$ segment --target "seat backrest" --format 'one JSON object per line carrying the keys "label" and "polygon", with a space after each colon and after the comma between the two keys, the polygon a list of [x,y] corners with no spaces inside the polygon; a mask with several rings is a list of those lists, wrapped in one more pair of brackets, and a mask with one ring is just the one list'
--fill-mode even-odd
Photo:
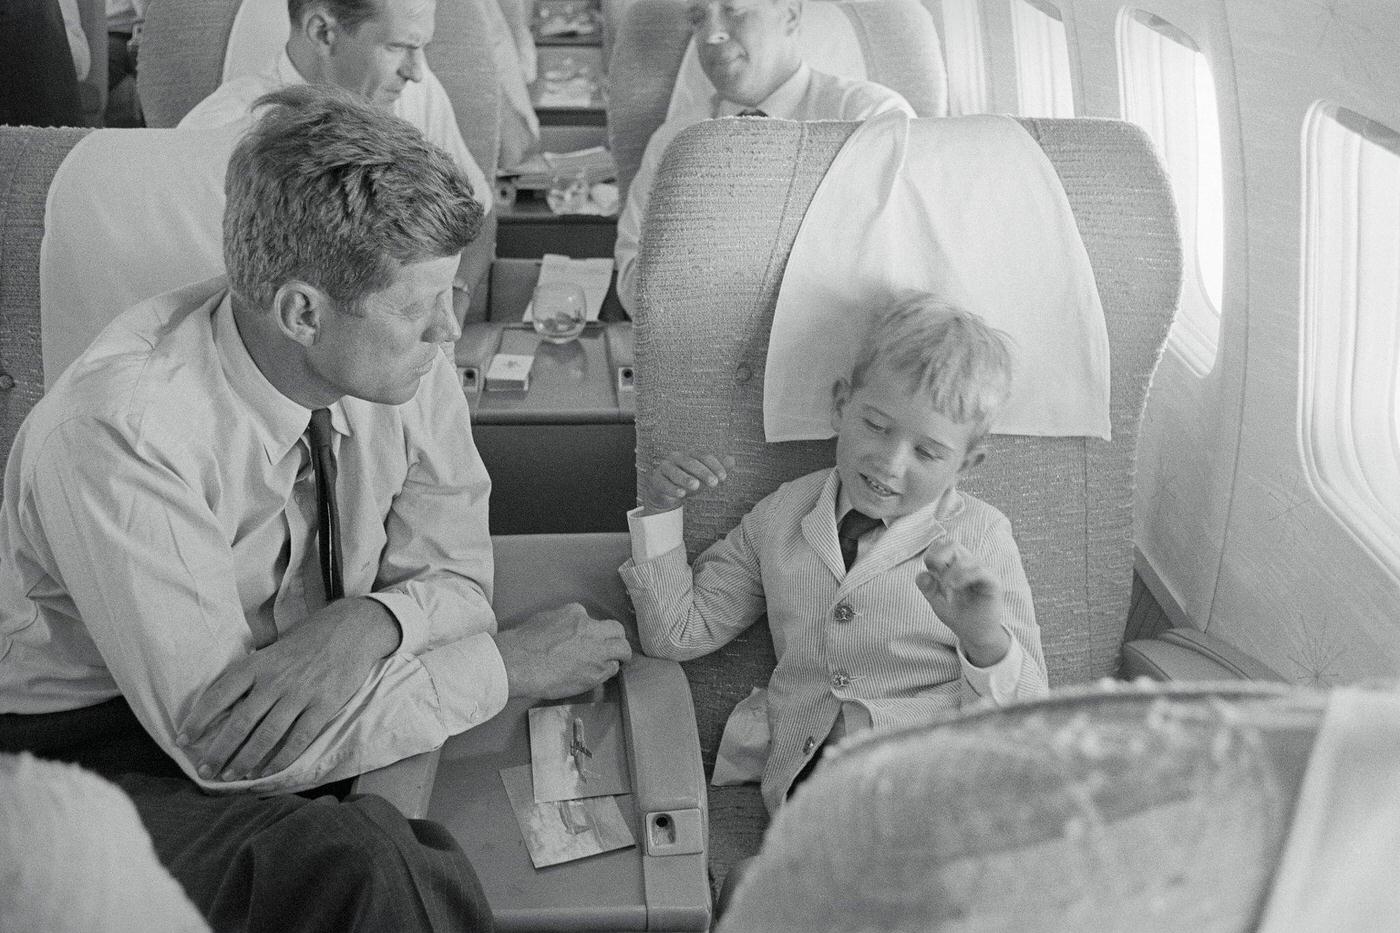
{"label": "seat backrest", "polygon": [[0,481],[12,441],[23,419],[44,392],[39,301],[39,258],[44,229],[45,205],[50,182],[65,156],[90,129],[0,128],[0,346]]}
{"label": "seat backrest", "polygon": [[1218,685],[1070,692],[1005,709],[986,709],[947,722],[868,737],[819,769],[778,817],[717,929],[725,931],[857,930],[877,915],[886,929],[933,931],[992,929],[1005,931],[1174,929],[1255,930],[1276,871],[1314,745],[1321,745],[1329,696],[1314,689]]}
{"label": "seat backrest", "polygon": [[[285,0],[156,0],[148,5],[141,51],[139,90],[148,127],[173,127],[199,102],[212,93],[221,83],[229,38],[241,3],[275,4],[285,9]],[[499,143],[499,116],[500,100],[489,32],[480,0],[461,0],[437,6],[434,38],[427,51],[429,66],[445,88],[467,147],[488,178],[494,177]],[[270,41],[283,42],[286,35],[270,35]]]}
{"label": "seat backrest", "polygon": [[[675,0],[636,0],[625,7],[610,54],[609,66],[608,133],[621,193],[624,198],[650,137],[665,119],[678,72],[691,37],[686,3]],[[946,115],[946,76],[934,23],[918,0],[836,0],[822,5],[837,8],[847,17],[859,42],[866,67],[866,79],[900,92],[919,116]]]}
{"label": "seat backrest", "polygon": [[[754,504],[781,483],[835,462],[833,441],[767,444],[762,430],[764,370],[776,297],[797,230],[827,167],[857,123],[720,120],[689,127],[671,144],[654,186],[639,264],[639,306],[634,312],[639,476],[668,451],[723,451],[737,458],[729,483],[686,506],[686,544],[692,558],[733,527]],[[991,435],[987,458],[962,485],[1006,514],[1012,524],[1031,586],[1052,686],[1113,675],[1126,622],[1133,567],[1132,508],[1134,453],[1147,386],[1176,307],[1183,260],[1170,186],[1147,138],[1138,127],[1116,121],[1021,120],[1059,173],[1097,281],[1111,347],[1111,440]],[[726,716],[752,686],[765,684],[775,662],[767,625],[756,625],[717,653],[687,663],[707,762],[712,761]],[[712,805],[712,837],[717,858],[756,842],[763,812],[755,794],[733,808],[745,816],[730,822],[739,839],[725,841],[725,806]]]}
{"label": "seat backrest", "polygon": [[[148,6],[141,52],[139,91],[148,127],[172,127],[221,84],[228,45],[238,11],[245,2],[286,7],[285,0],[158,0]],[[494,179],[500,145],[501,96],[483,0],[462,0],[437,5],[434,40],[427,48],[428,64],[448,94],[465,145],[489,181]],[[495,255],[497,218],[494,210],[488,215],[481,234],[465,251],[464,280],[473,284],[469,320],[484,319],[489,266]],[[285,33],[268,33],[270,42],[285,42]],[[259,22],[270,20],[266,11],[259,11]],[[494,198],[494,191],[486,191],[483,197]]]}

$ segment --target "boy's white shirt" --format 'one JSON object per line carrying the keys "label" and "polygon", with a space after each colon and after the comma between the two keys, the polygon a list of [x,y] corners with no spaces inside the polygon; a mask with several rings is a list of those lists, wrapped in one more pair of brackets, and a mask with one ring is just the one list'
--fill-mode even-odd
{"label": "boy's white shirt", "polygon": [[[767,744],[766,730],[760,736],[747,715],[741,724],[735,716],[745,709],[751,714],[756,705],[765,703],[763,689],[757,689],[736,707],[727,721],[718,751],[713,784],[728,784],[760,780],[765,754],[756,754],[758,746]],[[638,564],[655,559],[683,545],[683,507],[646,515],[640,505],[627,513],[633,561]],[[1014,700],[1025,652],[1008,630],[1009,650],[1001,660],[987,667],[973,665],[959,644],[958,655],[967,681],[977,695],[1001,706]],[[834,741],[872,727],[869,711],[859,701],[842,701],[841,714],[827,740]],[[888,526],[882,524],[860,539],[857,559],[876,544]],[[833,524],[850,509],[850,504],[843,488],[838,493],[838,507],[832,517]],[[925,508],[937,510],[954,490],[950,489],[941,499]],[[740,764],[757,759],[757,768]]]}

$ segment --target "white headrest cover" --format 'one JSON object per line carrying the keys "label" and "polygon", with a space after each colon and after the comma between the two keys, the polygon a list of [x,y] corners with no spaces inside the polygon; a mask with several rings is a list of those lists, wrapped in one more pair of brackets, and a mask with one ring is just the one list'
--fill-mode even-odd
{"label": "white headrest cover", "polygon": [[116,315],[140,301],[184,285],[224,273],[222,234],[225,170],[233,146],[247,128],[245,120],[216,129],[123,129],[94,131],[77,143],[56,172],[48,194],[40,263],[40,303],[45,379],[48,387]]}

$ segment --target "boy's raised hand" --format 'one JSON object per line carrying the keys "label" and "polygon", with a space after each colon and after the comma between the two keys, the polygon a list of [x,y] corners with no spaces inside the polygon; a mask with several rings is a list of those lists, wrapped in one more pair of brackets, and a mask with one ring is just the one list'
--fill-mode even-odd
{"label": "boy's raised hand", "polygon": [[668,511],[682,505],[685,499],[703,489],[716,487],[727,479],[728,471],[735,466],[734,457],[727,455],[720,457],[710,454],[704,454],[697,457],[673,452],[651,470],[643,487],[643,504],[647,513]]}
{"label": "boy's raised hand", "polygon": [[978,667],[988,667],[1000,661],[1010,648],[1010,637],[1002,623],[1005,611],[1002,584],[969,549],[946,539],[933,541],[924,554],[925,569],[917,576],[916,584],[938,616],[956,635],[965,654]]}

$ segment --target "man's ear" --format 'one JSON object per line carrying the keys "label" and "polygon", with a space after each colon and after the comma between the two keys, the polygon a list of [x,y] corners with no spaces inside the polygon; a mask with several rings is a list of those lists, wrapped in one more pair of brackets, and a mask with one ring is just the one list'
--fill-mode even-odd
{"label": "man's ear", "polygon": [[329,50],[335,43],[338,32],[338,25],[333,15],[329,13],[323,8],[312,9],[301,24],[301,30],[304,36],[318,49]]}
{"label": "man's ear", "polygon": [[965,474],[973,469],[984,461],[986,457],[986,447],[982,442],[978,441],[968,448],[958,472],[960,476]]}
{"label": "man's ear", "polygon": [[833,430],[839,433],[842,414],[851,394],[850,383],[848,379],[842,378],[833,383],[832,398],[831,423]]}
{"label": "man's ear", "polygon": [[785,6],[783,22],[786,34],[791,34],[799,30],[802,11],[802,0],[783,0]]}
{"label": "man's ear", "polygon": [[320,289],[298,280],[292,280],[279,287],[273,298],[273,314],[279,331],[287,338],[305,347],[313,346],[319,338],[324,317],[329,309],[329,299]]}

